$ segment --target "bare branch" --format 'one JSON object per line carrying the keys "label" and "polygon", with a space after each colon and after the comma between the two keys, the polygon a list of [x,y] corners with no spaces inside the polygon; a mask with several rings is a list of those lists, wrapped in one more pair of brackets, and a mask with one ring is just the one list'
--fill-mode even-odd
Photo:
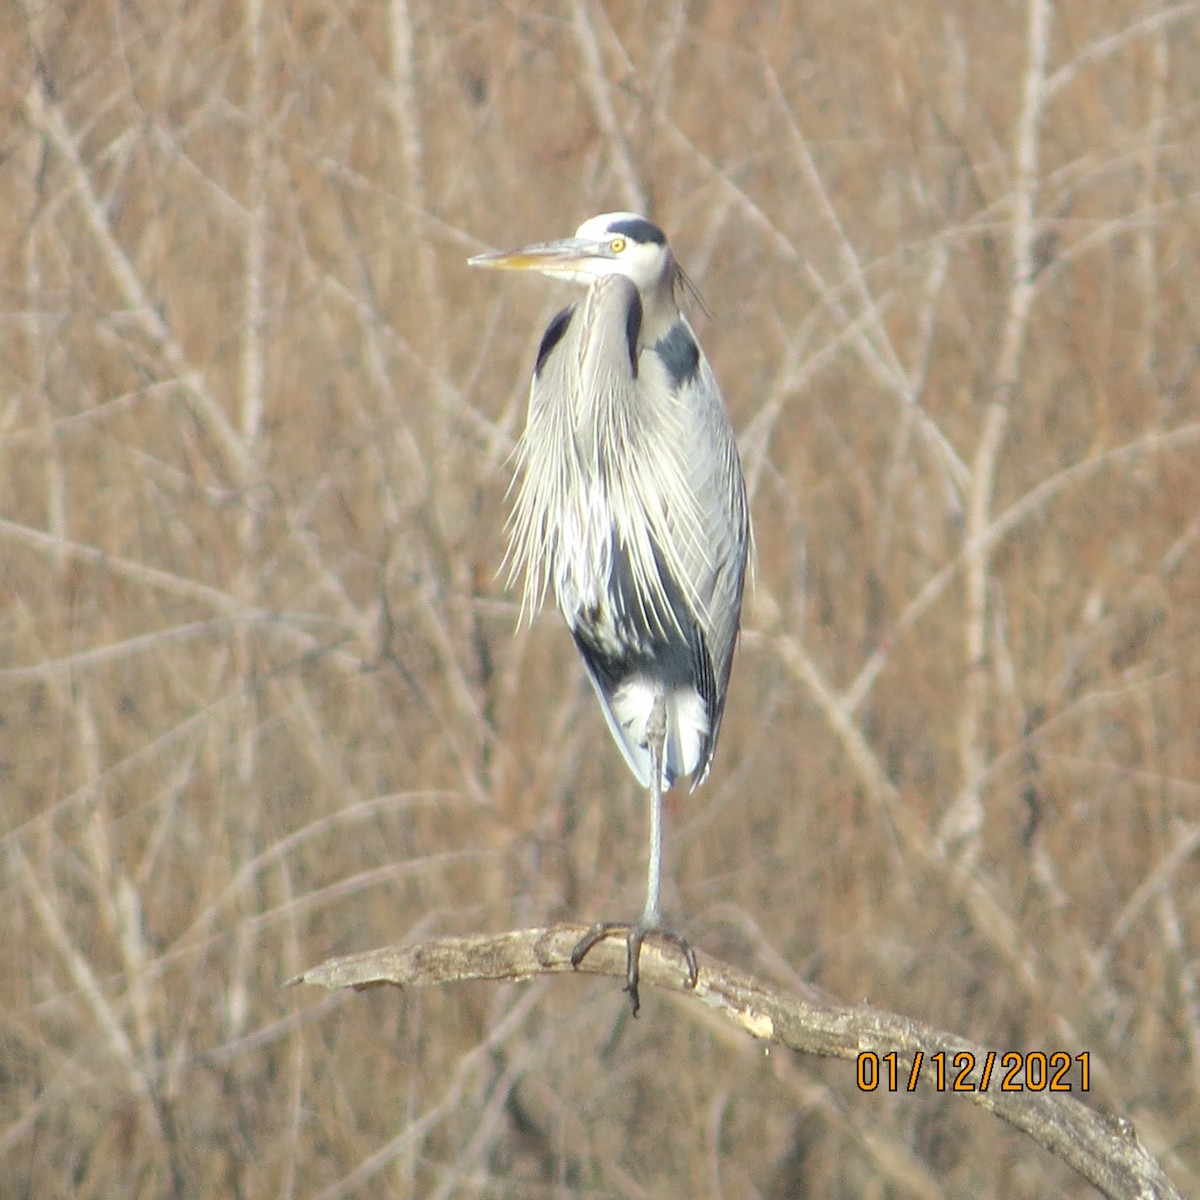
{"label": "bare branch", "polygon": [[613,163],[624,202],[633,210],[641,212],[647,209],[647,198],[627,140],[620,126],[612,100],[612,86],[606,78],[600,50],[586,0],[574,0],[572,7],[573,26],[583,66],[583,85],[591,102],[606,145],[611,148]]}
{"label": "bare branch", "polygon": [[[1112,1200],[1136,1197],[1177,1197],[1181,1195],[1141,1144],[1129,1120],[1096,1112],[1069,1095],[1042,1091],[1001,1091],[995,1069],[987,1090],[980,1090],[989,1050],[952,1034],[867,1005],[845,1005],[817,992],[790,992],[699,952],[700,973],[694,992],[697,999],[751,1036],[804,1053],[852,1060],[867,1052],[880,1056],[895,1051],[906,1083],[916,1054],[944,1053],[949,1064],[957,1054],[971,1055],[975,1067],[961,1080],[972,1087],[960,1093],[1022,1131],[1071,1166]],[[329,960],[288,981],[288,987],[304,982],[332,989],[392,985],[404,988],[477,980],[524,981],[549,974],[574,973],[569,956],[587,927],[572,923],[549,927],[434,939]],[[687,994],[685,974],[671,954],[648,942],[642,954],[642,982]],[[624,978],[624,942],[598,943],[577,971]]]}
{"label": "bare branch", "polygon": [[1023,99],[1015,133],[1011,234],[1010,288],[991,396],[972,465],[965,534],[970,551],[965,572],[964,681],[958,741],[962,775],[962,789],[942,819],[938,840],[948,848],[952,846],[971,863],[979,853],[983,819],[983,787],[987,769],[985,715],[990,684],[984,667],[990,630],[991,561],[981,540],[992,520],[992,507],[1001,451],[1008,429],[1011,403],[1019,385],[1035,291],[1034,245],[1037,234],[1038,169],[1052,7],[1049,0],[1029,0],[1027,12],[1028,65],[1024,80]]}
{"label": "bare branch", "polygon": [[133,318],[160,352],[186,393],[191,396],[195,412],[223,454],[232,479],[241,487],[256,478],[259,472],[252,453],[224,411],[216,394],[210,389],[202,371],[192,365],[181,343],[163,318],[135,267],[113,232],[111,222],[85,164],[77,138],[58,104],[54,102],[43,82],[37,82],[25,95],[25,111],[32,127],[42,132],[67,168],[72,187],[95,243]]}

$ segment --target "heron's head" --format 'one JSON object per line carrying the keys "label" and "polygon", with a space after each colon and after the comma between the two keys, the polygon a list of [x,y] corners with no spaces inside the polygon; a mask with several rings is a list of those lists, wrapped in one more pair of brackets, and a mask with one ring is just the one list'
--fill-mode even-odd
{"label": "heron's head", "polygon": [[601,276],[619,274],[628,277],[643,294],[659,289],[664,284],[674,289],[679,271],[661,228],[646,219],[630,212],[614,212],[591,217],[580,226],[573,237],[475,256],[469,260],[470,265],[498,269],[534,270],[557,279],[586,284]]}

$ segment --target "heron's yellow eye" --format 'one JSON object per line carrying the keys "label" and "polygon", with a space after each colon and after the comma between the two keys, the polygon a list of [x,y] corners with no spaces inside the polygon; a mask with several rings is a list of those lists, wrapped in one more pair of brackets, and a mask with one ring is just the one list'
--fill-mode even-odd
{"label": "heron's yellow eye", "polygon": [[620,254],[625,250],[627,243],[625,238],[621,237],[615,237],[610,242],[610,250],[615,254]]}

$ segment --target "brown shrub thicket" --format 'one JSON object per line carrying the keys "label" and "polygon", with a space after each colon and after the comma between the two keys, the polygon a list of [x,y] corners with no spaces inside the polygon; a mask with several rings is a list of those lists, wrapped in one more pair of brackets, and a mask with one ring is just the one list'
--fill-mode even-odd
{"label": "brown shrub thicket", "polygon": [[561,287],[469,272],[469,253],[563,233],[606,208],[644,208],[663,225],[715,314],[696,320],[738,428],[753,501],[759,559],[715,772],[703,790],[670,799],[667,910],[697,944],[780,980],[806,979],[1006,1049],[1089,1052],[1093,1103],[1126,1115],[1184,1192],[1200,1193],[1200,189],[1200,14],[1192,3],[867,4],[355,2],[19,3],[0,18],[6,120],[0,123],[0,888],[0,1169],[13,1196],[1088,1196],[1090,1188],[1026,1140],[950,1097],[860,1094],[847,1064],[800,1061],[718,1037],[692,1004],[649,991],[635,1023],[610,979],[324,998],[277,985],[323,957],[413,936],[632,914],[642,892],[644,803],[610,740],[557,615],[520,629],[500,579],[508,475],[534,349]]}

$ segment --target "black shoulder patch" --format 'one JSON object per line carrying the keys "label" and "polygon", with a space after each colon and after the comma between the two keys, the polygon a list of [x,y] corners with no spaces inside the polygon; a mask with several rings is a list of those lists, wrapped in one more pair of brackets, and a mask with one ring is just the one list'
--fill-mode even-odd
{"label": "black shoulder patch", "polygon": [[638,374],[638,343],[643,317],[643,306],[640,295],[635,288],[630,288],[631,293],[630,302],[626,316],[626,336],[632,374],[636,380]]}
{"label": "black shoulder patch", "polygon": [[661,245],[666,245],[666,238],[662,230],[655,224],[643,218],[629,218],[613,222],[609,227],[609,232],[623,235],[637,243],[649,243]]}
{"label": "black shoulder patch", "polygon": [[699,348],[685,324],[680,320],[655,344],[654,349],[662,362],[672,382],[673,387],[677,390],[697,377],[699,366]]}
{"label": "black shoulder patch", "polygon": [[565,334],[576,307],[572,304],[557,314],[553,319],[545,331],[538,350],[534,374],[535,379],[539,376],[547,358]]}

